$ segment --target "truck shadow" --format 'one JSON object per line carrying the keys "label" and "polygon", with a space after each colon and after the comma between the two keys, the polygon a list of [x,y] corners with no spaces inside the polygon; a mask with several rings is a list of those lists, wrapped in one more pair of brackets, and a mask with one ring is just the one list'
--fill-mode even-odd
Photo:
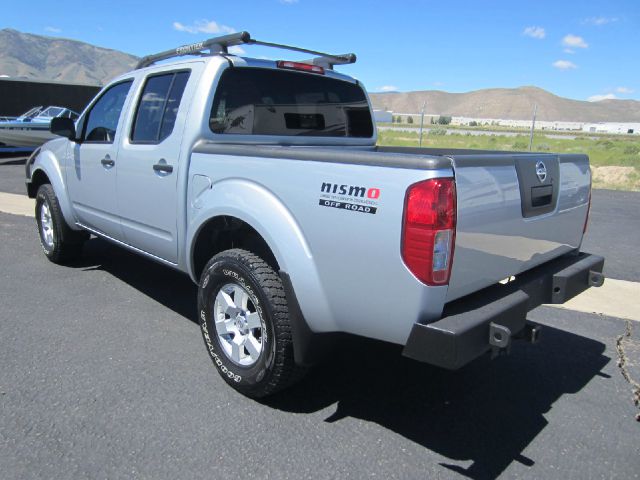
{"label": "truck shadow", "polygon": [[[350,416],[375,423],[451,460],[441,464],[446,468],[473,479],[496,478],[514,461],[532,467],[536,460],[522,453],[547,425],[545,415],[563,395],[580,392],[596,375],[607,376],[600,372],[611,359],[604,355],[605,345],[601,342],[545,325],[541,343],[534,346],[522,342],[515,345],[510,356],[492,361],[485,357],[458,371],[450,372],[401,357],[401,347],[352,336],[340,345],[326,362],[314,368],[304,381],[290,389],[261,401],[263,405],[287,412],[312,414],[336,404],[335,412],[323,421],[333,423]],[[75,267],[88,270],[101,268],[197,325],[196,305],[197,288],[187,276],[147,260],[100,240],[87,241],[83,258]]]}
{"label": "truck shadow", "polygon": [[192,322],[199,324],[197,317],[197,287],[187,275],[147,259],[101,239],[93,238],[85,243],[82,257],[75,263],[68,266],[85,270],[103,270],[107,272]]}
{"label": "truck shadow", "polygon": [[[266,405],[289,412],[304,413],[316,412],[337,402],[337,409],[324,421],[335,422],[347,417],[353,417],[378,424],[451,460],[441,466],[473,479],[497,478],[513,461],[532,467],[536,462],[522,453],[548,423],[544,416],[563,395],[579,392],[595,375],[602,375],[601,370],[611,359],[603,355],[605,345],[597,341],[545,325],[541,343],[534,346],[520,342],[515,345],[510,356],[492,361],[487,357],[481,358],[458,371],[450,372],[401,357],[401,347],[355,337],[338,349],[329,363],[317,368],[297,387],[264,401]],[[453,462],[465,463],[464,467]]]}

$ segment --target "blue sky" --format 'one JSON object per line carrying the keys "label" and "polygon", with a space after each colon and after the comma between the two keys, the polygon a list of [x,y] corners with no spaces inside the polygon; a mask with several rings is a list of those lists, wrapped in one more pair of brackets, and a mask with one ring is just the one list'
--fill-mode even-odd
{"label": "blue sky", "polygon": [[[105,2],[30,0],[24,5],[5,7],[0,18],[0,28],[10,27],[21,31],[75,39],[141,56],[231,31],[248,30],[256,39],[292,44],[335,53],[356,52],[359,62],[339,69],[362,80],[370,91],[438,89],[453,92],[463,92],[483,88],[535,85],[559,95],[583,100],[602,98],[629,98],[640,100],[640,0],[576,1],[572,0],[506,1],[477,0],[463,1],[398,0],[394,1],[324,0],[167,1],[142,2],[113,0]],[[246,47],[247,56],[277,58],[297,58],[293,55],[256,47]]]}

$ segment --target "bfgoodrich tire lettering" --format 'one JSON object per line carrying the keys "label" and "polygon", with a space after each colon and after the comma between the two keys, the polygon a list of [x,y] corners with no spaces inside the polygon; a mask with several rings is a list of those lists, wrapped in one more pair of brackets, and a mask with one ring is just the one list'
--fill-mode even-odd
{"label": "bfgoodrich tire lettering", "polygon": [[[213,362],[223,379],[235,389],[247,396],[255,398],[263,397],[285,388],[301,377],[305,369],[295,365],[287,304],[280,277],[266,262],[256,255],[242,249],[233,249],[222,252],[211,259],[204,269],[201,277],[198,298],[199,318],[204,341]],[[221,290],[227,292],[246,292],[245,308],[237,309],[235,303],[229,302],[225,321],[221,322],[219,303],[216,311],[216,298],[220,299]],[[236,339],[236,344],[241,342],[235,335],[247,334],[252,326],[261,348],[251,349],[247,348],[241,353],[229,351],[229,339]],[[250,312],[254,322],[248,326],[243,322]],[[225,326],[222,330],[221,323],[230,324],[228,336]]]}
{"label": "bfgoodrich tire lettering", "polygon": [[77,257],[81,254],[83,243],[88,237],[85,232],[77,232],[70,229],[63,216],[59,203],[52,186],[48,184],[44,184],[39,187],[36,197],[35,214],[37,227],[41,245],[44,253],[50,261],[61,264],[69,261]]}

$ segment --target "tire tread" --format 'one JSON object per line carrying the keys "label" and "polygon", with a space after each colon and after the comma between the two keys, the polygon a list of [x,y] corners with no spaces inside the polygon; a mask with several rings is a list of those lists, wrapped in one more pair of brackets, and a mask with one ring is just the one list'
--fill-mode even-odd
{"label": "tire tread", "polygon": [[42,201],[46,200],[50,209],[56,241],[52,250],[48,252],[42,244],[43,250],[48,259],[54,263],[59,264],[65,264],[79,257],[82,251],[83,244],[87,237],[86,232],[78,232],[71,229],[64,218],[60,205],[54,190],[51,184],[44,184],[39,187],[36,197],[35,213],[36,217],[36,225],[40,239],[40,230],[39,207]]}
{"label": "tire tread", "polygon": [[304,377],[309,368],[295,364],[292,333],[289,318],[288,304],[280,276],[259,256],[249,251],[237,248],[224,251],[212,257],[204,269],[204,274],[210,270],[213,265],[223,257],[231,257],[245,265],[255,278],[270,306],[276,339],[275,362],[270,373],[268,381],[256,388],[240,390],[245,394],[254,398],[261,398],[275,393],[289,387]]}

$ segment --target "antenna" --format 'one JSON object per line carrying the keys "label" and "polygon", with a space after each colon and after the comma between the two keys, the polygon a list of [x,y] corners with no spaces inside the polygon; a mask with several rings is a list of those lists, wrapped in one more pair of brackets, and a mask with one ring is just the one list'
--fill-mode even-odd
{"label": "antenna", "polygon": [[530,133],[529,147],[529,151],[533,150],[532,149],[533,142],[534,136],[534,131],[536,118],[537,110],[537,104],[534,104],[534,105],[531,128]]}

